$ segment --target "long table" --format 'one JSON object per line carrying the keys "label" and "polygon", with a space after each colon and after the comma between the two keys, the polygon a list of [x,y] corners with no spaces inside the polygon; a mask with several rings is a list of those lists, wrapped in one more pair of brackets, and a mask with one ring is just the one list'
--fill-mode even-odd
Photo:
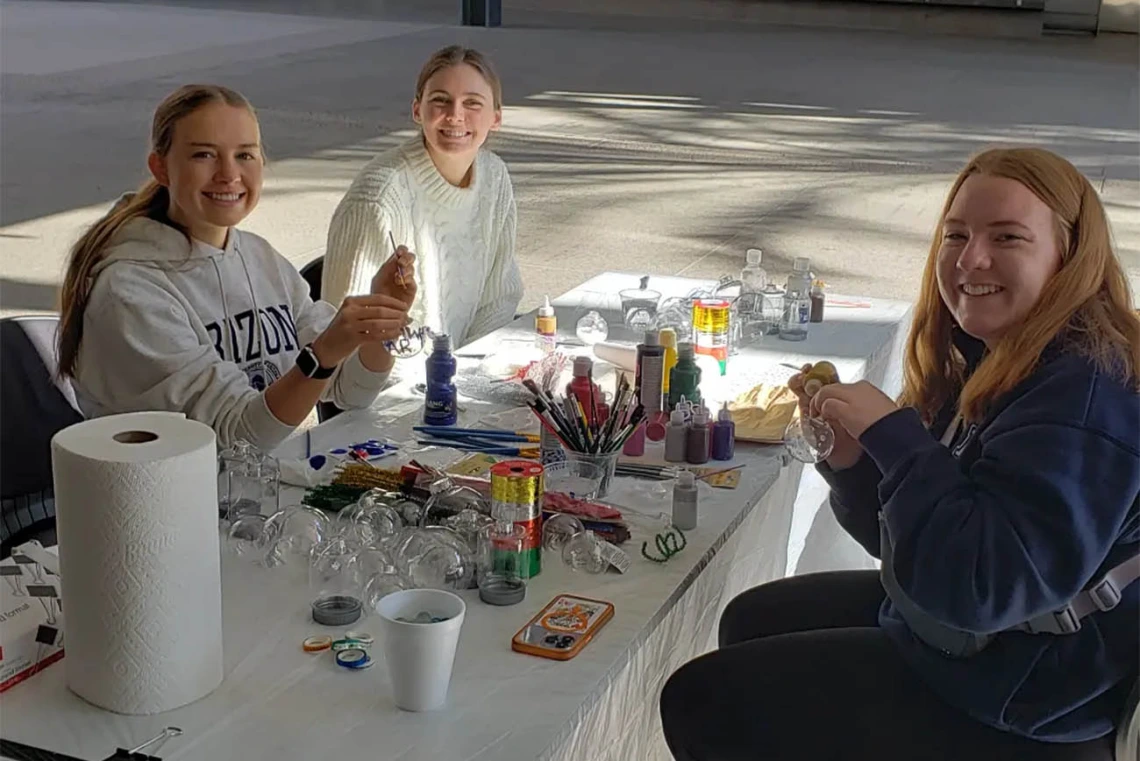
{"label": "long table", "polygon": [[[630,571],[593,576],[571,572],[555,558],[546,558],[542,574],[530,581],[524,603],[502,609],[481,604],[475,591],[462,593],[468,605],[446,709],[416,715],[399,711],[391,701],[383,658],[370,670],[352,673],[336,666],[328,654],[313,656],[301,651],[302,638],[327,631],[311,622],[303,570],[259,568],[222,550],[226,680],[218,690],[198,702],[157,717],[111,715],[84,702],[65,688],[66,659],[0,697],[0,737],[95,760],[176,724],[186,732],[163,748],[163,758],[210,761],[231,757],[247,761],[326,758],[414,761],[610,761],[667,759],[656,703],[664,679],[684,662],[714,647],[718,612],[739,591],[786,574],[813,544],[808,527],[823,525],[822,497],[806,486],[815,471],[787,458],[778,446],[738,445],[736,464],[747,464],[734,491],[701,486],[699,527],[688,534],[688,548],[665,563],[649,562],[637,550],[659,527],[654,514],[669,510],[669,485],[618,478],[608,500],[625,507],[633,528]],[[730,359],[730,375],[783,380],[792,372],[778,365],[830,358],[845,379],[866,377],[892,390],[889,373],[909,314],[909,305],[862,299],[867,306],[833,309],[802,344],[768,340]],[[512,653],[509,639],[540,607],[561,592],[613,601],[617,614],[577,658],[563,663]],[[415,365],[372,410],[344,414],[287,443],[278,454],[286,458],[380,435],[408,441],[423,404],[415,389]],[[619,339],[616,290],[637,282],[634,276],[608,273],[555,300],[561,332],[569,352],[587,351],[572,340],[576,318],[593,308],[608,314]],[[460,351],[463,371],[495,365],[495,360],[534,340],[530,315]],[[461,423],[514,415],[490,388],[483,399],[462,399]],[[685,293],[701,281],[656,277],[652,286],[668,295]],[[441,449],[415,454],[439,466],[458,456]],[[286,502],[299,498],[295,490],[282,495]],[[370,628],[367,620],[351,628]]]}

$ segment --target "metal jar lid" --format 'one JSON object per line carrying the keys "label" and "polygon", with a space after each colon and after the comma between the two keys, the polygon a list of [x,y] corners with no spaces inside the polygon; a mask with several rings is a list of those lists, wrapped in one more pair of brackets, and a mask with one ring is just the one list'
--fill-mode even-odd
{"label": "metal jar lid", "polygon": [[479,587],[479,594],[482,601],[490,605],[505,606],[516,604],[520,602],[525,598],[526,590],[526,584],[522,581],[490,580]]}
{"label": "metal jar lid", "polygon": [[351,596],[335,595],[316,600],[312,604],[312,617],[316,623],[327,626],[336,627],[349,625],[357,621],[362,616],[363,606],[360,600]]}

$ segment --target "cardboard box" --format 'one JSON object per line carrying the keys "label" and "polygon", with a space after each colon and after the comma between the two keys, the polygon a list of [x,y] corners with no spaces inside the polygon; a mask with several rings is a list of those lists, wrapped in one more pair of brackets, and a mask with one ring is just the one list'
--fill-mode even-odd
{"label": "cardboard box", "polygon": [[63,629],[59,577],[55,572],[59,562],[51,552],[40,548],[33,558],[17,548],[11,557],[0,561],[0,693],[48,667],[63,657]]}

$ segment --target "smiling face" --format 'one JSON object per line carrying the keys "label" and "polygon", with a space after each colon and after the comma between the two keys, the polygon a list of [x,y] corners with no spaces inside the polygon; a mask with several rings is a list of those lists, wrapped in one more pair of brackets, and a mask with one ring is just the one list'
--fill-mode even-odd
{"label": "smiling face", "polygon": [[943,223],[943,235],[938,254],[937,277],[941,298],[964,331],[990,345],[1023,320],[1037,302],[1047,282],[1060,268],[1062,260],[1054,212],[1024,184],[1008,178],[979,174],[967,178],[958,190]]}
{"label": "smiling face", "polygon": [[170,190],[170,219],[183,226],[192,237],[219,248],[224,247],[229,228],[239,224],[256,206],[261,192],[263,164],[258,123],[250,110],[221,103],[211,103],[197,109],[175,124],[170,150],[165,155],[151,154],[147,162],[156,180]]}
{"label": "smiling face", "polygon": [[442,68],[427,80],[420,95],[413,103],[413,119],[421,125],[428,148],[435,156],[472,161],[491,131],[498,129],[501,123],[501,111],[496,105],[492,87],[477,69],[467,64],[458,64]]}

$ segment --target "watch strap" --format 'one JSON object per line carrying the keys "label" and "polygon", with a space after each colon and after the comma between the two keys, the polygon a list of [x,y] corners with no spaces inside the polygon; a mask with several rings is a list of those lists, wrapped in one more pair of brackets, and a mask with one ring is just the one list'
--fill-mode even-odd
{"label": "watch strap", "polygon": [[322,366],[319,361],[310,343],[303,347],[297,356],[296,363],[298,367],[305,376],[314,379],[321,380],[330,378],[335,373],[336,367],[328,368]]}

